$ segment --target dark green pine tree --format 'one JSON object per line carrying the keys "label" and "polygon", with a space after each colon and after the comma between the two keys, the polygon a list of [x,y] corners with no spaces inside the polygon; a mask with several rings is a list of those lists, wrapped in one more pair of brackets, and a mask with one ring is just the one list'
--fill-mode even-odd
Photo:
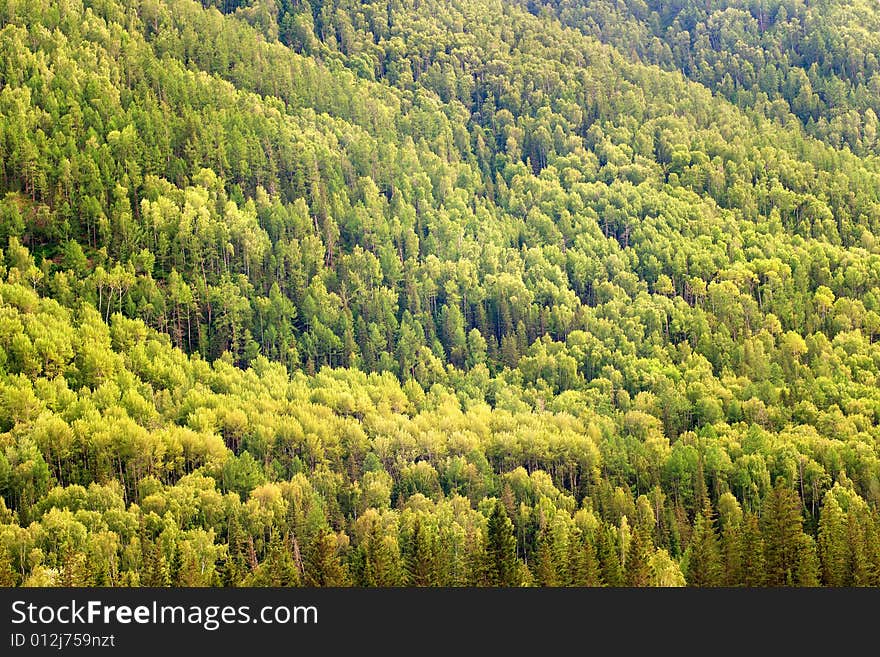
{"label": "dark green pine tree", "polygon": [[792,586],[797,584],[797,572],[800,567],[803,556],[801,552],[806,546],[803,540],[801,504],[798,495],[786,485],[781,476],[776,482],[774,487],[767,495],[762,505],[761,516],[761,531],[764,539],[767,582],[768,586]]}
{"label": "dark green pine tree", "polygon": [[[590,587],[598,587],[602,585],[601,567],[597,555],[595,543],[590,536],[584,535],[580,543],[583,556],[583,562],[582,579],[579,585]],[[578,547],[577,542],[574,546]]]}
{"label": "dark green pine tree", "polygon": [[106,559],[101,556],[96,555],[92,555],[86,557],[84,562],[88,580],[90,586],[100,587],[113,586],[113,573],[110,572],[110,567]]}
{"label": "dark green pine tree", "polygon": [[228,548],[223,554],[216,568],[219,586],[228,587],[234,587],[239,586],[244,575],[244,570],[237,562],[236,558],[230,555]]}
{"label": "dark green pine tree", "polygon": [[735,524],[729,523],[723,527],[721,541],[721,555],[723,567],[721,582],[723,586],[728,587],[739,586],[743,579],[743,566],[741,536],[743,524],[740,522]]}
{"label": "dark green pine tree", "polygon": [[820,513],[819,526],[819,554],[821,566],[821,578],[824,585],[832,587],[843,587],[851,585],[852,581],[851,545],[848,533],[848,518],[841,508],[834,494],[830,491],[825,496]]}
{"label": "dark green pine tree", "polygon": [[[588,578],[588,569],[586,549],[583,534],[579,528],[575,527],[570,532],[568,546],[568,569],[566,570],[562,579],[562,585],[569,587],[581,587],[590,586],[587,582]],[[595,563],[595,552],[593,556]]]}
{"label": "dark green pine tree", "polygon": [[433,586],[436,582],[436,570],[434,550],[429,533],[422,526],[421,519],[417,518],[414,523],[412,534],[405,550],[404,563],[406,582],[408,586],[424,587]]}
{"label": "dark green pine tree", "polygon": [[793,576],[794,585],[801,587],[818,587],[820,584],[820,567],[815,540],[810,536],[802,532],[798,538],[799,543],[796,563]]}
{"label": "dark green pine tree", "polygon": [[565,572],[564,586],[573,587],[597,587],[601,585],[600,568],[595,546],[591,538],[583,533],[579,528],[574,527],[569,534],[567,568]]}
{"label": "dark green pine tree", "polygon": [[152,544],[148,561],[149,567],[146,586],[157,587],[164,587],[171,586],[171,582],[170,569],[166,558],[161,549],[161,545],[157,542]]}
{"label": "dark green pine tree", "polygon": [[746,512],[742,521],[739,542],[742,567],[741,576],[736,584],[753,588],[766,586],[765,555],[765,549],[763,537],[760,529],[758,516],[751,512]]}
{"label": "dark green pine tree", "polygon": [[254,574],[251,582],[252,586],[294,587],[300,585],[301,580],[286,536],[282,536],[281,530],[273,529],[271,534],[264,561],[260,563]]}
{"label": "dark green pine tree", "polygon": [[567,531],[563,532],[562,527],[558,525],[555,529],[551,529],[550,533],[550,537],[552,541],[552,556],[556,574],[557,586],[563,586],[565,582],[566,574],[569,570],[569,549],[568,545],[570,538]]}
{"label": "dark green pine tree", "polygon": [[880,509],[875,509],[873,513],[865,509],[864,513],[865,535],[866,573],[865,585],[875,587],[880,587]]}
{"label": "dark green pine tree", "polygon": [[596,550],[600,566],[601,580],[605,586],[614,587],[624,586],[624,576],[620,561],[617,531],[613,526],[608,525],[600,527],[597,531],[598,536]]}
{"label": "dark green pine tree", "polygon": [[722,567],[718,537],[716,533],[714,511],[708,499],[704,498],[705,504],[703,508],[697,515],[690,544],[687,550],[687,566],[685,575],[688,586],[701,587],[712,587],[721,585]]}
{"label": "dark green pine tree", "polygon": [[250,537],[242,530],[237,512],[233,512],[230,516],[227,533],[227,554],[223,561],[223,572],[222,577],[224,581],[235,582],[235,586],[239,586],[249,570],[247,556]]}
{"label": "dark green pine tree", "polygon": [[516,543],[513,525],[501,501],[496,502],[487,524],[487,578],[489,586],[519,586],[519,567],[516,555]]}
{"label": "dark green pine tree", "polygon": [[544,587],[555,587],[560,585],[559,578],[554,557],[553,540],[550,528],[546,525],[539,531],[535,561],[533,568],[536,585]]}
{"label": "dark green pine tree", "polygon": [[347,586],[351,583],[347,571],[337,554],[337,539],[328,529],[322,528],[317,534],[310,548],[307,552],[305,562],[305,585],[312,587],[338,587]]}
{"label": "dark green pine tree", "polygon": [[568,553],[566,561],[567,566],[560,574],[560,586],[593,587],[601,585],[601,577],[599,573],[599,561],[596,555],[596,547],[590,537],[586,535],[577,527],[573,527],[570,531],[568,537]]}
{"label": "dark green pine tree", "polygon": [[400,561],[399,556],[389,543],[380,528],[378,520],[372,526],[365,542],[361,547],[364,556],[363,575],[365,585],[383,587],[400,586],[401,582]]}
{"label": "dark green pine tree", "polygon": [[297,586],[299,582],[299,575],[290,552],[286,548],[282,539],[280,530],[273,528],[269,538],[269,542],[266,548],[265,557],[253,571],[247,580],[248,586]]}
{"label": "dark green pine tree", "polygon": [[185,572],[182,552],[179,546],[175,543],[172,548],[172,557],[169,566],[169,574],[170,580],[173,586],[183,586],[186,573]]}
{"label": "dark green pine tree", "polygon": [[850,547],[851,578],[852,586],[870,586],[871,577],[870,566],[870,560],[866,551],[866,531],[859,513],[856,509],[851,509],[847,516],[846,536]]}
{"label": "dark green pine tree", "polygon": [[141,551],[141,559],[139,573],[139,582],[142,587],[158,587],[169,586],[171,582],[168,564],[158,542],[154,542],[149,538],[145,518],[141,513],[139,517],[139,543]]}
{"label": "dark green pine tree", "polygon": [[649,586],[651,578],[650,556],[653,552],[653,547],[650,536],[643,529],[639,528],[633,534],[627,552],[627,556],[625,564],[625,582],[627,587],[645,587]]}

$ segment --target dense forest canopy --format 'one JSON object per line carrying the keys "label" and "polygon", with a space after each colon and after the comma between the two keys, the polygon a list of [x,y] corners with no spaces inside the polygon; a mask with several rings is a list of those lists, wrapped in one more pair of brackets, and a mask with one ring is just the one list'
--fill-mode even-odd
{"label": "dense forest canopy", "polygon": [[430,586],[880,586],[880,104],[880,12],[867,2],[750,0],[704,2],[456,0],[215,0],[0,0],[0,585]]}
{"label": "dense forest canopy", "polygon": [[678,70],[744,108],[756,109],[770,116],[795,115],[804,126],[805,132],[830,144],[862,154],[878,154],[877,128],[880,110],[880,14],[874,4],[861,0],[803,0],[785,1],[769,0],[689,2],[627,1],[618,2],[573,0],[546,4],[562,22],[613,45],[639,61],[655,64],[666,70]]}

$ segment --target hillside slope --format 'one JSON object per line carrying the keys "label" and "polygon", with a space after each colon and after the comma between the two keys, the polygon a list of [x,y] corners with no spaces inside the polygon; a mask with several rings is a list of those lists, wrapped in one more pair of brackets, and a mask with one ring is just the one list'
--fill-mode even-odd
{"label": "hillside slope", "polygon": [[[4,244],[0,317],[0,583],[331,585],[335,584],[880,585],[880,347],[880,170],[864,125],[848,148],[794,110],[774,111],[669,57],[649,56],[688,12],[657,19],[625,4],[615,5],[622,33],[595,28],[594,5],[537,6],[494,0],[221,4],[226,13],[186,0],[99,2],[0,2],[0,243]],[[734,71],[739,41],[716,43],[720,67]],[[791,57],[767,48],[764,55],[784,68]],[[837,104],[809,110],[837,121]],[[832,29],[837,12],[812,11]],[[869,114],[855,93],[849,106]]]}

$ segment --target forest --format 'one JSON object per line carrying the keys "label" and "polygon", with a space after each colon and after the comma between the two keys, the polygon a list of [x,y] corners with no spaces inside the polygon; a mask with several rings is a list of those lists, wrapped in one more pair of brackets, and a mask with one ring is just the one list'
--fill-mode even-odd
{"label": "forest", "polygon": [[880,9],[863,0],[119,0],[0,0],[0,586],[277,586],[880,587]]}

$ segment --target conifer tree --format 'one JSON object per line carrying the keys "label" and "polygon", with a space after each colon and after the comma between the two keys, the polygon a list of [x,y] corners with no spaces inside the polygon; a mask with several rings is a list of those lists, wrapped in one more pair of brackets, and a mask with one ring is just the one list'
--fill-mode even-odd
{"label": "conifer tree", "polygon": [[364,545],[360,547],[363,552],[364,560],[363,577],[365,586],[391,587],[401,585],[401,577],[400,560],[396,540],[389,536],[383,535],[378,518],[372,525]]}
{"label": "conifer tree", "polygon": [[566,546],[567,553],[565,560],[566,568],[558,569],[560,586],[575,587],[593,587],[599,585],[599,566],[594,547],[592,543],[579,527],[571,527]]}
{"label": "conifer tree", "polygon": [[434,549],[429,531],[422,524],[421,519],[416,519],[410,541],[405,564],[408,582],[414,586],[424,587],[433,585],[435,580],[436,567]]}
{"label": "conifer tree", "polygon": [[549,528],[546,524],[539,532],[535,561],[533,568],[535,580],[538,586],[549,587],[559,586],[559,581],[553,551],[553,543],[551,533]]}
{"label": "conifer tree", "polygon": [[337,554],[337,541],[336,536],[326,529],[322,529],[317,534],[307,555],[305,562],[305,585],[313,587],[342,587],[350,584],[349,576],[345,567]]}
{"label": "conifer tree", "polygon": [[718,538],[715,527],[715,519],[714,510],[708,500],[704,497],[705,505],[698,514],[695,521],[693,534],[687,552],[687,567],[685,575],[689,586],[702,587],[710,587],[719,586],[722,582],[722,564]]}
{"label": "conifer tree", "polygon": [[487,540],[486,545],[488,582],[490,586],[519,586],[518,575],[518,565],[516,555],[516,542],[513,525],[501,501],[496,501],[487,523]]}
{"label": "conifer tree", "polygon": [[764,540],[767,584],[771,586],[791,586],[796,584],[797,573],[802,557],[801,551],[807,548],[803,540],[801,505],[797,494],[786,485],[783,479],[779,478],[773,488],[768,494],[762,506],[761,515],[761,532]]}
{"label": "conifer tree", "polygon": [[851,584],[852,571],[852,551],[848,529],[848,518],[841,508],[834,493],[830,490],[824,497],[819,520],[819,541],[818,541],[822,580],[825,585],[837,587],[847,586]]}
{"label": "conifer tree", "polygon": [[625,570],[625,582],[628,587],[645,587],[650,585],[652,574],[650,564],[650,559],[653,549],[650,537],[643,529],[637,529],[633,534],[630,543],[627,556]]}
{"label": "conifer tree", "polygon": [[743,519],[740,535],[740,551],[742,567],[742,574],[737,584],[746,587],[764,587],[766,582],[765,557],[765,549],[763,537],[760,529],[758,516],[751,512],[746,512]]}
{"label": "conifer tree", "polygon": [[744,566],[742,555],[741,534],[743,530],[742,521],[735,524],[729,523],[725,525],[722,531],[721,544],[722,572],[721,585],[728,587],[739,586],[743,579],[743,570]]}
{"label": "conifer tree", "polygon": [[597,555],[600,566],[601,580],[605,586],[615,587],[624,586],[624,578],[619,556],[619,549],[615,537],[618,533],[614,527],[606,526],[598,529]]}
{"label": "conifer tree", "polygon": [[234,557],[230,555],[227,549],[220,558],[216,571],[219,586],[228,587],[234,587],[238,586],[243,578],[244,573]]}
{"label": "conifer tree", "polygon": [[253,574],[250,580],[251,586],[295,587],[301,585],[301,580],[286,538],[282,536],[281,531],[273,529],[266,550],[266,555]]}
{"label": "conifer tree", "polygon": [[602,580],[600,565],[596,550],[596,547],[591,537],[583,536],[580,541],[572,541],[572,545],[583,555],[583,563],[582,574],[578,586],[597,587],[601,586]]}
{"label": "conifer tree", "polygon": [[815,542],[813,538],[807,534],[801,533],[799,539],[799,543],[797,555],[797,562],[793,578],[795,586],[804,587],[818,587],[820,584],[820,565]]}

